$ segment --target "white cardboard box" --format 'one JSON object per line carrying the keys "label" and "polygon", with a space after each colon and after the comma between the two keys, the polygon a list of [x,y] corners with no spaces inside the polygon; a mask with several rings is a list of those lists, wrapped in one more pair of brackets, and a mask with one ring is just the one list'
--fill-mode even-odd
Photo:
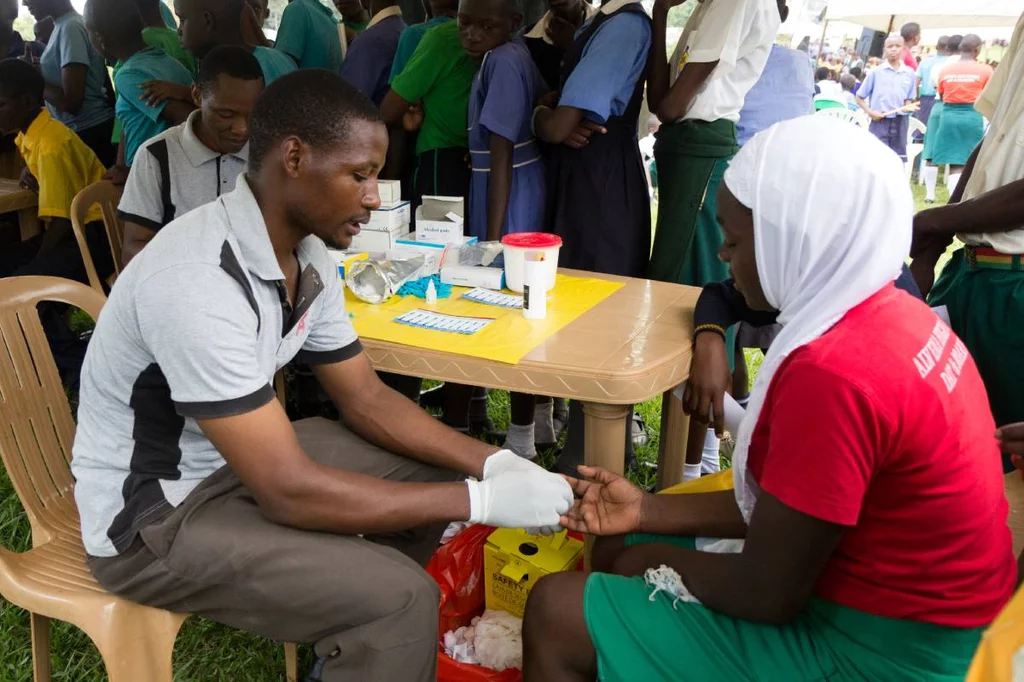
{"label": "white cardboard box", "polygon": [[[437,261],[439,268],[443,257],[445,265],[457,265],[459,260],[458,246],[473,244],[479,240],[475,237],[462,237],[462,241],[458,244],[449,244],[437,242],[429,242],[416,239],[415,232],[397,240],[396,248],[411,254],[431,254]],[[446,253],[447,247],[452,247],[451,251]]]}
{"label": "white cardboard box", "polygon": [[423,203],[416,209],[416,235],[418,240],[422,241],[449,244],[464,244],[464,201],[462,197],[423,196]]}
{"label": "white cardboard box", "polygon": [[370,220],[368,224],[361,227],[365,231],[390,231],[401,226],[410,224],[411,215],[410,202],[403,202],[392,208],[383,208],[371,211]]}
{"label": "white cardboard box", "polygon": [[401,202],[401,184],[400,180],[378,180],[378,191],[382,205],[390,205]]}
{"label": "white cardboard box", "polygon": [[392,230],[387,231],[381,230],[363,230],[352,238],[350,250],[371,252],[386,251],[394,248],[399,241],[407,237],[410,233],[408,224],[403,224]]}

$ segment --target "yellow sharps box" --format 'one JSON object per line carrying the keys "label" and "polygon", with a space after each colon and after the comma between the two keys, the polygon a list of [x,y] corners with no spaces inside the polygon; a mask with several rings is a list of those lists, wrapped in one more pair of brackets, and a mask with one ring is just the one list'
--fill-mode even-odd
{"label": "yellow sharps box", "polygon": [[584,549],[583,542],[567,536],[565,531],[550,536],[532,535],[521,529],[500,528],[491,533],[484,548],[485,586],[486,609],[502,610],[523,618],[528,593],[540,578],[548,574],[575,569]]}

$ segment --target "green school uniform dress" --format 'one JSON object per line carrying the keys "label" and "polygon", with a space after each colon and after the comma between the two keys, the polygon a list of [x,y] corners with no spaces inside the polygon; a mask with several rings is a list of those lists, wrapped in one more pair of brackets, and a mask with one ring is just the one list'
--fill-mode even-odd
{"label": "green school uniform dress", "polygon": [[451,21],[428,30],[404,69],[391,83],[391,89],[408,102],[422,102],[426,117],[418,136],[417,147],[418,154],[434,149],[449,147],[468,147],[468,130],[467,117],[469,97],[478,63],[467,55],[460,41],[457,22]]}
{"label": "green school uniform dress", "polygon": [[158,27],[145,27],[142,32],[143,39],[147,46],[161,49],[179,62],[194,76],[198,74],[198,60],[182,46],[179,35],[175,29]]}
{"label": "green school uniform dress", "polygon": [[341,48],[338,30],[338,22],[329,9],[317,0],[292,0],[284,9],[274,47],[292,58],[300,68],[322,68],[337,73],[341,66],[342,60]]}
{"label": "green school uniform dress", "polygon": [[418,161],[413,193],[416,198],[426,195],[467,196],[469,191],[470,173],[465,158],[468,153],[468,110],[470,94],[479,63],[467,56],[459,38],[457,21],[450,21],[427,31],[405,68],[390,84],[391,89],[406,101],[422,103],[425,117],[417,138],[416,150]]}
{"label": "green school uniform dress", "polygon": [[[152,27],[145,27],[142,32],[143,40],[148,47],[157,48],[161,50],[178,61],[194,78],[198,72],[198,63],[194,56],[183,48],[176,30],[172,28]],[[112,138],[112,142],[117,145],[120,141],[123,128],[121,120],[118,116],[115,120]],[[117,75],[124,63],[119,61],[112,67],[112,79],[116,85]]]}
{"label": "green school uniform dress", "polygon": [[115,114],[123,126],[125,145],[125,164],[131,166],[137,149],[146,141],[170,127],[170,123],[162,117],[166,102],[153,106],[142,99],[143,83],[154,80],[166,81],[189,86],[193,83],[193,76],[183,65],[159,48],[148,48],[133,55],[124,62],[113,79],[117,95]]}
{"label": "green school uniform dress", "polygon": [[452,17],[441,16],[432,18],[426,22],[408,26],[401,34],[395,56],[392,65],[389,82],[394,80],[403,70],[415,52],[426,32],[431,29],[447,22],[452,21]]}
{"label": "green school uniform dress", "polygon": [[298,69],[291,57],[280,51],[274,48],[258,46],[254,48],[253,53],[260,65],[263,72],[265,86],[268,86],[279,77]]}
{"label": "green school uniform dress", "polygon": [[167,5],[161,1],[159,9],[161,17],[168,28],[176,30],[178,25],[175,15]]}

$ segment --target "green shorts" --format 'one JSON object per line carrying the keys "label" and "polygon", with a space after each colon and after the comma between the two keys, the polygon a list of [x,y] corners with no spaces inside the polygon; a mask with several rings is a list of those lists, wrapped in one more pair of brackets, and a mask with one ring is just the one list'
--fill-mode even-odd
{"label": "green shorts", "polygon": [[[756,623],[728,617],[694,603],[680,603],[674,608],[672,598],[659,593],[653,601],[643,579],[593,573],[587,581],[584,596],[584,618],[598,657],[599,679],[603,682],[732,682],[736,681],[779,682],[865,682],[869,681],[962,682],[981,636],[982,629],[955,629],[924,623],[883,618],[814,598],[796,620],[784,626]],[[664,542],[692,549],[694,539],[657,536],[639,536],[627,539],[627,545],[648,542]]]}

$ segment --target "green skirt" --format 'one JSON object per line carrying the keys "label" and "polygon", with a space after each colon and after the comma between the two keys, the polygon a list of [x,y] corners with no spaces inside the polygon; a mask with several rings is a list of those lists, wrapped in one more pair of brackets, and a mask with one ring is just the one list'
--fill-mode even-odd
{"label": "green skirt", "polygon": [[960,166],[965,165],[971,153],[984,137],[984,120],[982,115],[974,109],[973,104],[944,104],[940,122],[932,151],[932,162],[937,165],[948,165]]}
{"label": "green skirt", "polygon": [[925,161],[931,162],[934,155],[935,143],[941,122],[944,105],[940,99],[936,99],[934,103],[928,119],[926,123],[927,129],[925,134],[922,155]]}
{"label": "green skirt", "polygon": [[1024,272],[1019,271],[969,267],[963,249],[956,251],[939,276],[928,298],[929,305],[947,307],[953,330],[964,342],[974,359],[987,390],[991,410],[997,426],[1024,421],[1024,326],[1019,322],[1024,316]]}
{"label": "green skirt", "polygon": [[[672,605],[673,599],[661,594],[650,600],[651,590],[641,579],[595,573],[587,581],[584,594],[584,611],[587,628],[598,655],[599,679],[603,682],[869,682],[962,682],[981,637],[982,628],[963,629],[880,617],[813,597],[801,615],[791,623],[781,626],[734,619],[694,603]],[[645,536],[632,539],[632,543],[662,541],[692,549],[693,538]]]}
{"label": "green skirt", "polygon": [[652,279],[695,286],[728,279],[728,268],[719,260],[718,251],[722,243],[722,235],[717,220],[717,191],[729,161],[737,150],[735,124],[725,119],[712,122],[689,120],[663,124],[656,135],[655,155],[659,178],[659,200],[657,224],[648,275]]}

